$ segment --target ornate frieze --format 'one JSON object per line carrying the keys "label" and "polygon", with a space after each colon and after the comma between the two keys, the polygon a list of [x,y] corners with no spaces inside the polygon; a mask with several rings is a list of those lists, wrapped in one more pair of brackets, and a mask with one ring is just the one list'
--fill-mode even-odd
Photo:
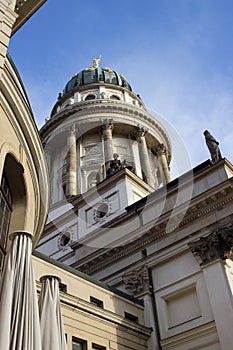
{"label": "ornate frieze", "polygon": [[147,266],[142,266],[144,267],[130,271],[123,275],[123,281],[125,285],[125,289],[129,291],[131,291],[132,294],[137,295],[142,293],[149,292],[151,289],[149,278],[149,271]]}
{"label": "ornate frieze", "polygon": [[209,235],[205,237],[202,237],[196,241],[190,242],[189,245],[190,249],[200,264],[202,266],[207,264],[218,259],[224,260],[231,255],[231,251],[233,246],[233,224],[225,227],[218,228],[216,231],[214,231]]}

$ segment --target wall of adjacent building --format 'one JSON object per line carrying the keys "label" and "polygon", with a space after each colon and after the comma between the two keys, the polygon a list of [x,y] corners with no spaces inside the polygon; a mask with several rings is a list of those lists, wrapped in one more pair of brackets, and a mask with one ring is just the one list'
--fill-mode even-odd
{"label": "wall of adjacent building", "polygon": [[0,180],[4,172],[9,183],[12,197],[12,210],[10,223],[8,231],[8,235],[15,231],[21,230],[30,232],[34,237],[34,246],[38,240],[44,225],[47,214],[49,191],[47,171],[43,150],[39,137],[37,128],[34,121],[29,103],[21,81],[17,71],[10,57],[5,58],[2,74],[0,80],[0,133],[1,137],[0,152]]}
{"label": "wall of adjacent building", "polygon": [[[92,349],[92,344],[97,344],[107,350],[125,350],[129,349],[139,350],[148,349],[147,345],[151,332],[150,328],[144,327],[144,310],[143,306],[129,298],[122,296],[107,288],[102,286],[99,282],[95,282],[87,277],[83,278],[78,272],[63,265],[56,265],[56,261],[50,261],[40,256],[33,256],[33,264],[39,293],[41,287],[40,278],[44,275],[55,275],[60,277],[62,289],[60,295],[62,314],[65,330],[67,337],[68,349],[72,350],[72,339],[80,339],[86,342],[88,346],[87,349]],[[134,322],[127,319],[125,313],[136,317]],[[92,302],[93,298],[102,303],[102,306],[98,306]]]}

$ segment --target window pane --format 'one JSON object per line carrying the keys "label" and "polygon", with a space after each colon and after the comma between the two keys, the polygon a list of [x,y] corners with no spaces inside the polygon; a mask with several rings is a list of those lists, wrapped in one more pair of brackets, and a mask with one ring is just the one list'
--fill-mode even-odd
{"label": "window pane", "polygon": [[73,341],[72,346],[72,350],[83,350],[83,344],[81,343],[74,343]]}
{"label": "window pane", "polygon": [[73,338],[72,341],[72,350],[86,350],[87,348],[87,342],[81,339],[77,339]]}
{"label": "window pane", "polygon": [[94,305],[98,307],[103,308],[103,301],[91,296],[90,298],[90,302]]}

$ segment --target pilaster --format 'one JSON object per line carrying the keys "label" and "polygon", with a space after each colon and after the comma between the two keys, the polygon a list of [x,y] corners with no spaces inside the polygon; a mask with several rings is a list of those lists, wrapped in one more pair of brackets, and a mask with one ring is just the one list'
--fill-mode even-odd
{"label": "pilaster", "polygon": [[15,1],[5,0],[0,0],[0,78],[2,73],[2,72],[6,55],[12,31],[13,26],[18,16],[12,9]]}
{"label": "pilaster", "polygon": [[190,243],[189,247],[199,263],[202,269],[208,292],[211,305],[222,350],[228,350],[232,347],[233,339],[233,333],[229,329],[229,325],[233,323],[233,301],[230,287],[225,268],[225,264],[224,260],[231,255],[231,250],[233,246],[233,225],[220,228],[205,237],[202,237],[198,240]]}
{"label": "pilaster", "polygon": [[143,266],[138,269],[132,270],[123,275],[123,281],[125,285],[125,289],[130,292],[136,297],[143,299],[144,303],[144,313],[145,325],[148,327],[152,327],[154,331],[152,332],[151,337],[148,344],[148,350],[160,350],[161,348],[159,341],[158,330],[154,320],[158,317],[155,314],[155,308],[153,304],[153,290],[152,286],[150,282],[150,274],[148,266]]}

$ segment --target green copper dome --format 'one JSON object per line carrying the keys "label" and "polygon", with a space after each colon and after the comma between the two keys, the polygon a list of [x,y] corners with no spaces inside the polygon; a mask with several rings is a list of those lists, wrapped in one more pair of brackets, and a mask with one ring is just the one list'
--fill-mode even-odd
{"label": "green copper dome", "polygon": [[81,71],[80,73],[76,74],[69,80],[64,89],[62,95],[63,96],[70,92],[78,87],[84,86],[89,84],[100,83],[112,84],[114,85],[121,86],[131,91],[132,91],[131,87],[124,77],[116,72],[109,68],[102,68],[98,66],[98,62],[96,65],[95,63],[95,59],[93,62],[93,66]]}

